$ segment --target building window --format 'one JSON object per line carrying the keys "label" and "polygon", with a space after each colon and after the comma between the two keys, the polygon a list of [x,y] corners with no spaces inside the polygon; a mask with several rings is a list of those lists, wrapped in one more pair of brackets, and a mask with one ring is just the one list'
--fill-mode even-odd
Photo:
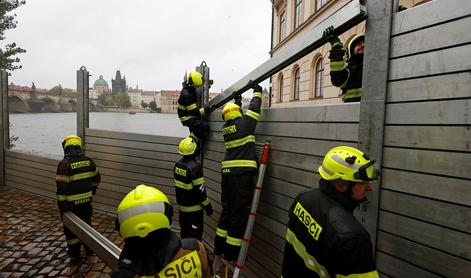
{"label": "building window", "polygon": [[295,29],[301,25],[301,8],[302,0],[295,0],[295,7],[294,12],[295,10],[294,19],[294,29]]}
{"label": "building window", "polygon": [[328,0],[316,0],[316,11],[317,11],[323,7],[325,5]]}
{"label": "building window", "polygon": [[278,102],[280,103],[282,102],[283,94],[284,81],[283,80],[283,75],[281,74],[279,78],[279,95]]}
{"label": "building window", "polygon": [[322,98],[323,96],[323,81],[324,67],[323,58],[319,58],[316,64],[315,69],[315,98]]}
{"label": "building window", "polygon": [[286,36],[286,14],[284,10],[280,15],[279,20],[280,18],[279,27],[279,42],[281,42]]}
{"label": "building window", "polygon": [[299,100],[300,90],[300,68],[297,68],[294,75],[294,90],[293,99],[295,100]]}

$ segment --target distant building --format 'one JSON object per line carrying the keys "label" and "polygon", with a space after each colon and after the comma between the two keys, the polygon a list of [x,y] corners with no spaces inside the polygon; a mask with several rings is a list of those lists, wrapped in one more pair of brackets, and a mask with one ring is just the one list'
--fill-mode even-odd
{"label": "distant building", "polygon": [[160,102],[161,112],[164,113],[177,113],[178,101],[179,96],[180,92],[177,90],[162,90],[160,96]]}
{"label": "distant building", "polygon": [[131,106],[135,108],[139,108],[141,107],[142,97],[142,92],[144,92],[137,87],[134,89],[131,87],[130,87],[127,92],[130,98]]}
{"label": "distant building", "polygon": [[115,79],[112,79],[111,84],[112,82],[112,95],[116,95],[120,92],[127,92],[128,87],[127,87],[126,83],[126,79],[124,75],[122,79],[121,76],[120,70],[117,70]]}
{"label": "distant building", "polygon": [[[155,91],[142,91],[141,96],[141,103],[144,102],[148,104],[153,101],[155,101],[157,105],[156,96],[157,92]],[[159,107],[159,105],[156,106]]]}

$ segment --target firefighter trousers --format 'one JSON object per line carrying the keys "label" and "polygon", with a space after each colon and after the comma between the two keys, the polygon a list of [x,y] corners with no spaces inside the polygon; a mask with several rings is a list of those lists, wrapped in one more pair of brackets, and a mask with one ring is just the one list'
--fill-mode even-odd
{"label": "firefighter trousers", "polygon": [[182,239],[187,238],[195,238],[201,241],[203,232],[204,220],[204,213],[202,208],[201,210],[193,212],[182,212],[180,211],[179,215],[180,231],[180,235]]}
{"label": "firefighter trousers", "polygon": [[215,246],[214,252],[217,256],[223,254],[225,259],[229,261],[236,261],[239,253],[249,214],[254,191],[254,179],[256,172],[252,171],[237,175],[222,175],[222,192],[221,196],[222,210],[216,231]]}
{"label": "firefighter trousers", "polygon": [[[67,252],[70,258],[76,257],[80,257],[81,241],[69,230],[64,226],[63,226],[68,248]],[[91,225],[92,208],[90,204],[79,205],[70,210],[82,220],[89,225]],[[84,245],[87,255],[91,255],[92,251]]]}

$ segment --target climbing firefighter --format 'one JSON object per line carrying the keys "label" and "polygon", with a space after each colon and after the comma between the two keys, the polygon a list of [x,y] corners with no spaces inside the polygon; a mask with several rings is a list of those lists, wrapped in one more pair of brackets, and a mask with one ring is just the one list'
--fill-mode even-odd
{"label": "climbing firefighter", "polygon": [[124,239],[124,246],[118,262],[119,268],[112,273],[112,277],[117,278],[150,277],[173,277],[177,278],[196,277],[206,278],[211,276],[208,260],[205,248],[201,242],[195,239],[180,239],[171,229],[173,211],[168,199],[161,191],[153,187],[141,184],[127,194],[117,208],[117,228]]}
{"label": "climbing firefighter", "polygon": [[[91,225],[92,207],[91,203],[92,197],[96,192],[100,179],[100,174],[93,160],[85,155],[82,146],[82,141],[80,137],[76,135],[70,135],[63,140],[62,145],[64,152],[64,158],[59,162],[56,175],[57,195],[57,202],[61,215],[67,211],[71,211],[88,224]],[[67,242],[68,250],[68,254],[71,259],[71,264],[75,264],[80,262],[80,256],[81,242],[75,235],[64,226],[64,231]],[[87,248],[85,248],[87,256],[93,253]]]}
{"label": "climbing firefighter", "polygon": [[355,35],[349,42],[345,50],[342,43],[339,38],[335,35],[334,28],[331,26],[324,31],[323,36],[331,45],[330,57],[330,69],[331,81],[334,86],[339,87],[342,91],[342,102],[357,102],[361,100],[362,88],[363,55],[364,53],[364,35]]}
{"label": "climbing firefighter", "polygon": [[213,209],[211,204],[206,194],[205,183],[203,175],[203,170],[201,164],[196,160],[195,155],[197,147],[195,140],[191,137],[187,137],[180,142],[179,147],[179,152],[183,157],[174,165],[174,179],[177,203],[179,212],[180,232],[181,238],[195,238],[201,241],[203,232],[204,221],[203,208],[208,216],[212,215]]}
{"label": "climbing firefighter", "polygon": [[378,177],[374,166],[375,161],[359,150],[351,147],[340,146],[332,149],[325,155],[322,165],[318,169],[320,176],[319,187],[299,194],[295,199],[288,212],[289,219],[284,252],[284,257],[282,269],[282,277],[286,278],[297,277],[346,277],[369,278],[379,277],[375,264],[370,236],[364,227],[353,217],[353,211],[358,205],[366,200],[366,194],[372,190],[371,182]]}
{"label": "climbing firefighter", "polygon": [[224,106],[222,113],[225,123],[222,130],[226,152],[222,165],[222,192],[221,196],[222,210],[216,232],[213,269],[218,270],[222,254],[227,262],[233,262],[237,260],[238,255],[247,221],[254,190],[254,179],[257,172],[257,163],[254,132],[258,121],[260,117],[262,97],[262,88],[257,84],[252,84],[253,96],[246,114],[242,116],[241,107],[241,95],[235,95],[236,103],[229,103]]}
{"label": "climbing firefighter", "polygon": [[186,75],[185,77],[178,101],[178,115],[180,120],[183,125],[189,127],[190,133],[192,133],[198,140],[203,138],[205,134],[209,129],[209,125],[205,118],[209,113],[213,111],[213,107],[209,105],[202,107],[198,107],[198,94],[201,94],[200,89],[204,82],[202,74],[197,71],[193,71]]}

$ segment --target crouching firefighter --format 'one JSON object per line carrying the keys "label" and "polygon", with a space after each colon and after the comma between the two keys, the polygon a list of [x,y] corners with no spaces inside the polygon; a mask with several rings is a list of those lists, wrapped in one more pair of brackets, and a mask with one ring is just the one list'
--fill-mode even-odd
{"label": "crouching firefighter", "polygon": [[192,134],[199,140],[203,139],[204,135],[209,129],[209,125],[205,117],[211,112],[213,111],[213,106],[208,105],[204,107],[198,107],[198,99],[201,92],[200,90],[204,82],[202,74],[197,71],[193,71],[186,75],[185,77],[178,101],[178,116],[183,126],[187,126]]}
{"label": "crouching firefighter", "polygon": [[[62,217],[63,213],[67,211],[72,212],[89,225],[91,224],[92,208],[91,204],[92,196],[96,193],[97,187],[100,181],[100,174],[96,167],[94,161],[90,158],[84,155],[81,138],[76,135],[67,136],[63,141],[62,145],[64,152],[64,158],[59,162],[56,175],[57,195],[57,202]],[[64,231],[67,242],[68,250],[68,254],[71,259],[71,264],[79,263],[80,259],[81,242],[75,235],[64,226]],[[86,247],[86,254],[91,256],[92,252]]]}
{"label": "crouching firefighter", "polygon": [[112,273],[112,277],[116,278],[155,277],[191,278],[196,277],[211,277],[206,251],[202,243],[195,239],[187,239],[181,240],[171,229],[171,224],[173,211],[167,197],[159,190],[153,187],[141,184],[126,195],[117,208],[117,228],[124,239],[124,246],[118,262],[119,268]]}
{"label": "crouching firefighter", "polygon": [[255,177],[257,173],[257,162],[254,132],[260,116],[262,97],[262,88],[257,84],[253,84],[253,97],[247,111],[243,116],[240,108],[241,96],[235,96],[236,103],[229,103],[224,106],[222,113],[225,123],[222,130],[226,152],[222,165],[222,191],[221,196],[222,210],[216,232],[213,269],[218,269],[222,254],[226,261],[233,262],[237,260],[241,245],[243,236],[247,222],[254,190],[255,182]]}
{"label": "crouching firefighter", "polygon": [[295,199],[288,212],[289,220],[285,240],[284,258],[282,268],[282,277],[286,278],[297,277],[341,277],[374,278],[379,277],[373,255],[372,245],[369,234],[366,230],[353,216],[353,210],[361,203],[366,201],[366,194],[372,190],[371,181],[376,179],[375,161],[359,150],[352,147],[341,146],[331,149],[325,156],[322,164],[318,169],[320,175],[319,188],[300,193]]}
{"label": "crouching firefighter", "polygon": [[187,137],[180,142],[179,147],[179,152],[183,157],[174,165],[174,179],[177,203],[179,212],[180,232],[181,238],[195,238],[201,241],[202,237],[204,224],[203,208],[208,216],[212,215],[213,209],[211,204],[206,194],[205,183],[203,175],[203,170],[201,164],[196,160],[195,155],[197,147],[195,140],[191,137]]}

